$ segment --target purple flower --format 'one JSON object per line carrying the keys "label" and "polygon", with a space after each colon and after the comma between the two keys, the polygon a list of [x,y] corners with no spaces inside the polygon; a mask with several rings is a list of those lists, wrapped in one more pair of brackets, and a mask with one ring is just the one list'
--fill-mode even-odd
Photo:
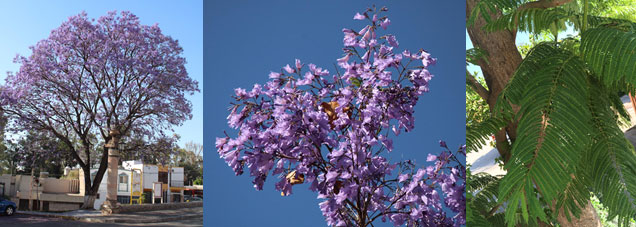
{"label": "purple flower", "polygon": [[403,182],[407,180],[410,176],[407,174],[400,174],[398,178],[399,182]]}
{"label": "purple flower", "polygon": [[303,65],[302,65],[300,60],[299,59],[295,59],[295,63],[296,69],[300,70],[301,69]]}
{"label": "purple flower", "polygon": [[387,37],[387,41],[388,41],[390,45],[397,48],[399,45],[399,44],[396,38],[392,35],[388,35]]}
{"label": "purple flower", "polygon": [[358,20],[362,20],[366,19],[366,15],[367,14],[363,15],[359,13],[355,13],[357,14],[353,17],[353,19]]}
{"label": "purple flower", "polygon": [[[418,60],[408,66],[402,60],[425,59],[427,64],[434,62],[428,53],[419,52],[415,55],[408,51],[396,52],[398,47],[397,39],[392,35],[384,35],[388,43],[378,43],[376,32],[390,25],[390,20],[375,14],[386,11],[384,7],[378,12],[367,11],[363,14],[358,13],[354,18],[360,20],[367,18],[369,12],[374,13],[372,22],[357,32],[351,29],[343,29],[344,54],[337,60],[338,74],[329,76],[329,72],[311,63],[307,63],[309,70],[299,77],[294,75],[283,76],[279,73],[270,72],[270,81],[263,86],[255,86],[250,92],[238,91],[227,124],[239,130],[237,138],[217,139],[217,151],[238,175],[247,167],[257,190],[262,189],[266,176],[277,175],[280,180],[274,187],[285,196],[290,195],[294,184],[309,183],[308,189],[315,192],[320,200],[319,206],[328,225],[353,225],[347,217],[362,216],[361,212],[392,221],[396,225],[449,225],[466,222],[461,203],[464,195],[465,172],[457,170],[461,164],[455,164],[449,150],[439,156],[429,155],[426,160],[435,163],[419,168],[412,161],[392,162],[383,156],[393,150],[393,138],[388,136],[392,130],[396,138],[403,129],[407,132],[414,129],[414,108],[421,94],[428,91],[429,82],[433,76]],[[365,210],[350,208],[347,199],[359,196],[367,205]],[[299,73],[304,65],[296,59],[294,69],[288,64],[282,69],[288,73]],[[446,214],[447,208],[455,212],[451,215]],[[399,172],[397,179],[388,176]],[[397,77],[408,80],[397,81]]]}
{"label": "purple flower", "polygon": [[280,78],[281,74],[282,73],[270,72],[269,77],[271,79],[276,79]]}
{"label": "purple flower", "polygon": [[295,69],[289,66],[291,65],[287,64],[283,69],[288,73],[294,73],[295,71]]}
{"label": "purple flower", "polygon": [[437,158],[437,156],[432,154],[428,154],[426,161],[430,162],[436,160]]}
{"label": "purple flower", "polygon": [[386,30],[387,28],[390,24],[390,20],[387,18],[380,23],[380,24],[383,29]]}

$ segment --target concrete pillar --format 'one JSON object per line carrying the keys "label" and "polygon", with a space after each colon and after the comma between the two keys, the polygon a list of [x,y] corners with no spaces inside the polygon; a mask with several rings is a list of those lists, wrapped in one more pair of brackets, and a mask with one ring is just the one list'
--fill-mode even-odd
{"label": "concrete pillar", "polygon": [[119,130],[110,130],[110,141],[106,144],[106,148],[108,148],[108,159],[107,174],[108,172],[107,181],[107,187],[106,200],[101,208],[103,214],[107,214],[118,213],[119,209],[121,206],[117,201],[117,181],[118,173],[119,151],[118,146],[120,135]]}

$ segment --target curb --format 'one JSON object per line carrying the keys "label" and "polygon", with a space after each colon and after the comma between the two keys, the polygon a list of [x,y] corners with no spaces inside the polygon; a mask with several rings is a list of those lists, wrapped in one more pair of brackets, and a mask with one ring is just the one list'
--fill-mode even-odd
{"label": "curb", "polygon": [[182,215],[171,217],[165,217],[152,219],[146,220],[148,219],[134,219],[116,218],[112,219],[108,218],[80,218],[74,220],[83,222],[92,223],[156,223],[173,221],[182,220],[193,218],[198,218],[204,216],[201,214],[191,214],[189,215]]}
{"label": "curb", "polygon": [[37,216],[49,217],[60,218],[68,220],[74,220],[76,221],[82,218],[78,217],[63,215],[53,214],[37,212],[21,211],[17,210],[19,211],[16,211],[16,214],[32,215]]}
{"label": "curb", "polygon": [[181,215],[169,217],[161,217],[150,219],[136,219],[118,218],[98,217],[79,217],[63,215],[44,213],[36,213],[21,211],[16,211],[17,214],[22,214],[40,216],[59,218],[68,220],[85,222],[90,223],[154,223],[174,221],[195,218],[203,217],[203,214],[197,214]]}

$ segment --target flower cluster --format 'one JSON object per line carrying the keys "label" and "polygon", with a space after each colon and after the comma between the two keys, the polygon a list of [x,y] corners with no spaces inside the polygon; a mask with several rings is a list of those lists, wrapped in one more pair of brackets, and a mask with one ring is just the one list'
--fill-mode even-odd
{"label": "flower cluster", "polygon": [[[238,136],[232,138],[228,135],[216,139],[216,147],[220,155],[234,171],[239,176],[247,166],[256,190],[261,190],[268,176],[279,176],[275,187],[284,196],[290,195],[294,184],[308,183],[310,190],[318,193],[318,198],[325,199],[319,205],[328,224],[334,226],[365,226],[378,218],[384,221],[388,219],[396,225],[408,224],[437,225],[462,225],[465,221],[465,197],[464,188],[465,174],[461,164],[452,152],[443,152],[438,156],[429,156],[429,161],[436,161],[434,166],[416,170],[415,164],[409,161],[392,164],[380,154],[394,150],[391,132],[397,137],[402,131],[411,131],[414,126],[414,108],[421,94],[429,91],[429,82],[433,76],[427,69],[437,61],[423,50],[412,53],[408,51],[396,52],[399,44],[395,36],[389,34],[378,37],[378,32],[390,26],[390,19],[378,15],[388,9],[382,8],[378,10],[372,9],[355,15],[355,20],[367,20],[371,23],[360,30],[344,29],[344,57],[337,59],[340,69],[334,74],[313,64],[303,64],[299,59],[292,65],[286,65],[279,71],[269,73],[270,81],[263,85],[256,84],[250,91],[237,87],[228,118],[229,126],[238,130]],[[443,209],[443,205],[457,214],[454,218],[448,218]],[[389,178],[393,173],[400,171],[399,177]]]}

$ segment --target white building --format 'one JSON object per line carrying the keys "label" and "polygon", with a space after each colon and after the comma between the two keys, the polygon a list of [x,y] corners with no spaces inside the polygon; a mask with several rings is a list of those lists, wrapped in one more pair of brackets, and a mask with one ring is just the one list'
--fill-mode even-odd
{"label": "white building", "polygon": [[[161,184],[161,198],[154,201],[157,202],[167,201],[168,196],[168,181],[170,181],[170,200],[174,202],[181,202],[183,198],[184,182],[184,171],[183,167],[172,167],[144,164],[140,161],[124,161],[118,170],[117,191],[119,203],[126,204],[137,203],[137,199],[142,199],[144,203],[152,203],[153,186],[156,184]],[[108,172],[106,171],[102,179],[94,205],[94,209],[99,209],[101,205],[105,202],[107,184]],[[91,179],[94,179],[98,169],[91,169]]]}

